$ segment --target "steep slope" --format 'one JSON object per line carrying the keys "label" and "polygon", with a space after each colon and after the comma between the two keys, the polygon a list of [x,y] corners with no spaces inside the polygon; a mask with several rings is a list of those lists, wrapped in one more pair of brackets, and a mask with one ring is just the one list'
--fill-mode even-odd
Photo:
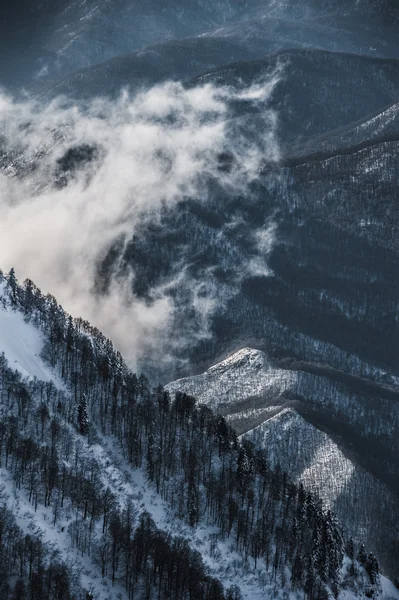
{"label": "steep slope", "polygon": [[393,437],[399,422],[397,403],[390,407],[385,424],[381,420],[383,410],[379,401],[372,406],[367,397],[362,396],[360,386],[337,385],[334,379],[301,371],[276,368],[262,351],[244,348],[201,374],[172,382],[165,387],[172,393],[179,391],[192,395],[224,416],[237,430],[258,447],[264,447],[272,464],[277,465],[317,492],[329,508],[333,509],[349,534],[359,542],[363,539],[378,553],[386,568],[394,573],[396,566],[397,544],[395,523],[397,519],[398,496],[399,492],[395,483],[398,470],[392,445],[391,459],[375,444],[374,451],[381,454],[378,467],[369,459],[362,435],[372,443],[372,429],[376,438],[383,430],[388,439]]}
{"label": "steep slope", "polygon": [[[24,321],[22,314],[10,311],[2,310],[0,313],[0,329],[1,333],[0,342],[0,352],[5,354],[10,365],[14,369],[19,371],[23,376],[34,377],[43,381],[49,381],[57,378],[56,375],[43,360],[40,356],[43,345],[43,339],[36,328],[31,324]],[[4,291],[3,286],[1,286],[0,293],[3,297]]]}
{"label": "steep slope", "polygon": [[[393,600],[399,596],[390,582],[380,575],[375,555],[366,553],[362,545],[356,553],[351,541],[346,544],[331,513],[323,511],[316,498],[268,466],[263,454],[247,444],[239,444],[233,430],[211,411],[196,407],[192,398],[178,394],[173,402],[161,388],[152,391],[144,375],[137,379],[126,367],[111,343],[85,321],[69,317],[51,296],[44,297],[30,280],[20,287],[12,271],[2,282],[2,324],[11,316],[21,337],[20,357],[26,353],[26,334],[36,329],[36,341],[44,340],[42,354],[49,362],[49,371],[62,376],[63,388],[31,377],[26,379],[8,367],[4,354],[0,361],[0,402],[2,410],[0,432],[2,538],[0,544],[1,594],[24,594],[25,587],[32,600],[40,600],[44,594],[65,599],[90,597],[100,600],[137,597],[226,599],[280,597],[295,599],[303,596],[303,586],[317,599],[336,597],[351,599],[365,592]],[[9,334],[3,346],[12,353],[20,338],[11,347]],[[302,549],[315,558],[306,564],[301,558]],[[224,492],[228,489],[230,512],[225,513]],[[244,527],[244,514],[251,518]]]}

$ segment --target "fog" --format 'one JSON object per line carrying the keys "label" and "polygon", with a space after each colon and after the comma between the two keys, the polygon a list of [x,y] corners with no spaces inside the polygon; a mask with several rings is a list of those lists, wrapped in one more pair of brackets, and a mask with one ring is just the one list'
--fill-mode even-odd
{"label": "fog", "polygon": [[[145,301],[134,296],[132,290],[135,272],[119,277],[117,268],[106,293],[99,294],[95,284],[99,266],[116,241],[123,247],[147,220],[157,220],[163,207],[177,207],[182,200],[191,197],[206,203],[208,194],[204,179],[217,178],[220,185],[234,193],[245,193],[250,182],[257,178],[261,162],[277,160],[276,114],[267,107],[270,95],[278,78],[276,73],[270,80],[257,82],[252,88],[238,91],[225,87],[213,87],[207,84],[188,89],[177,83],[168,83],[132,96],[124,92],[116,102],[98,98],[83,106],[70,105],[62,97],[44,107],[32,100],[16,101],[4,94],[0,95],[0,143],[4,153],[0,175],[0,266],[4,272],[14,267],[20,280],[30,277],[43,291],[52,293],[68,312],[88,320],[110,337],[134,368],[138,354],[154,350],[164,357],[173,354],[173,346],[209,335],[209,323],[216,309],[234,293],[231,288],[216,286],[210,273],[204,294],[204,282],[191,280],[183,263],[177,267],[173,281],[166,281],[151,290],[151,297]],[[175,306],[168,289],[177,283],[182,290],[189,290],[189,299],[197,316],[195,331],[183,327],[179,339],[175,339],[172,329]],[[262,115],[262,134],[252,143],[231,113],[231,101],[244,101],[256,104]],[[269,224],[255,233],[260,251],[266,257],[273,243],[274,225]],[[230,172],[218,169],[218,154],[232,148],[238,166]],[[268,274],[267,267],[253,259],[248,269]],[[79,161],[73,158],[78,148]]]}

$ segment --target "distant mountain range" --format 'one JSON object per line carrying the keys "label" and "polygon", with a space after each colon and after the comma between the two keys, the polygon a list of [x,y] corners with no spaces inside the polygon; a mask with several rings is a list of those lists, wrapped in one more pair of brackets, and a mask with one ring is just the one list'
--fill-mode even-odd
{"label": "distant mountain range", "polygon": [[[215,3],[199,0],[164,2],[146,2],[126,0],[77,1],[69,2],[64,1],[33,3],[23,0],[14,3],[6,2],[1,17],[2,82],[21,85],[38,78],[64,78],[65,73],[88,67],[157,44],[165,44],[165,50],[159,49],[160,54],[191,53],[192,57],[187,56],[186,64],[196,62],[200,64],[209,59],[209,53],[219,54],[219,60],[226,62],[261,58],[265,54],[287,48],[315,48],[375,56],[398,58],[397,31],[399,20],[398,6],[394,0],[374,0],[345,2],[283,1],[219,1]],[[122,69],[123,61],[135,61],[127,57],[116,61],[115,71]],[[177,68],[170,75],[182,77],[185,73]],[[213,67],[221,63],[215,57]],[[130,80],[134,79],[134,68]]]}

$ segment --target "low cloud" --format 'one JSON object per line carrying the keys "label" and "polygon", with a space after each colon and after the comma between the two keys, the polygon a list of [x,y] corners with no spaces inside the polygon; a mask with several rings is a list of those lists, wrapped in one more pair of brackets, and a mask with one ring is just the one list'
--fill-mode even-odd
{"label": "low cloud", "polygon": [[[263,160],[274,160],[279,156],[275,135],[276,115],[266,106],[276,80],[272,80],[243,91],[207,84],[188,89],[177,83],[166,83],[132,97],[125,92],[114,102],[99,98],[84,106],[72,106],[61,98],[44,107],[33,101],[18,102],[4,95],[0,95],[0,159],[0,265],[5,271],[14,266],[20,279],[31,278],[45,292],[50,291],[68,311],[89,320],[111,338],[134,367],[138,355],[156,350],[161,355],[171,354],[175,345],[209,336],[209,325],[214,311],[232,295],[232,289],[218,284],[211,271],[205,285],[189,276],[187,266],[182,263],[172,279],[156,286],[145,301],[133,295],[132,288],[135,274],[132,270],[121,278],[117,268],[105,293],[99,293],[96,284],[99,266],[116,242],[124,246],[147,221],[158,220],[161,209],[174,207],[189,197],[207,203],[208,187],[205,182],[212,178],[227,190],[244,193],[249,183],[257,177]],[[245,131],[245,121],[232,117],[231,106],[232,101],[262,103],[263,134],[252,142]],[[187,294],[196,318],[181,327],[180,339],[173,339],[173,329],[176,318],[176,302],[168,291],[172,286]],[[273,231],[270,227],[259,231],[257,242],[267,254]],[[221,170],[219,157],[232,150],[237,168]]]}

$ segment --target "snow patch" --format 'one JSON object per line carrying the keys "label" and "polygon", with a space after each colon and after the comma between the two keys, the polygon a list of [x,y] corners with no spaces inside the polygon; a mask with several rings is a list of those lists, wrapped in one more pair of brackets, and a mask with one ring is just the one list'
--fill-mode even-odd
{"label": "snow patch", "polygon": [[[4,308],[0,306],[0,353],[4,353],[11,369],[18,370],[24,377],[35,378],[45,381],[54,381],[58,388],[63,388],[64,386],[50,366],[48,366],[40,356],[44,344],[44,340],[41,332],[30,323],[25,321],[22,312],[12,310],[8,307]],[[2,289],[0,285],[0,298]]]}

